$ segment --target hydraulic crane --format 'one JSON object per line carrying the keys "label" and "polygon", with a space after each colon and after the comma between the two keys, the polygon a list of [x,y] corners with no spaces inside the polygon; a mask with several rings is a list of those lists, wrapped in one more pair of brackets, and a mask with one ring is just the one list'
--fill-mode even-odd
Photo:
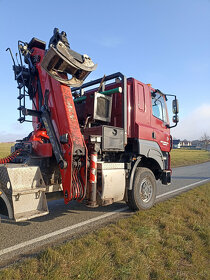
{"label": "hydraulic crane", "polygon": [[[71,49],[65,32],[60,32],[56,27],[46,50],[46,43],[36,38],[27,43],[19,41],[18,45],[20,57],[20,64],[16,65],[14,61],[13,69],[18,86],[19,114],[18,122],[32,121],[33,131],[26,137],[14,145],[11,156],[0,161],[0,200],[1,212],[18,221],[24,220],[47,214],[48,210],[46,197],[57,197],[63,194],[65,204],[74,199],[82,202],[83,198],[91,208],[101,205],[107,205],[116,201],[125,200],[133,210],[150,208],[154,203],[156,194],[156,180],[160,179],[163,184],[171,184],[170,151],[172,142],[166,104],[167,96],[160,91],[138,81],[132,78],[127,79],[124,75],[119,72],[84,84],[84,80],[97,67],[89,56],[79,54]],[[178,124],[178,103],[175,95],[168,95],[174,97],[173,103],[174,123]],[[32,108],[26,108],[26,98],[31,99]]]}

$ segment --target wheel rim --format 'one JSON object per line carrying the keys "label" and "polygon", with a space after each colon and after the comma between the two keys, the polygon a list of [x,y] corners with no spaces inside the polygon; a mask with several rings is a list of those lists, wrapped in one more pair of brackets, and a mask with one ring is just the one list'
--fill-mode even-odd
{"label": "wheel rim", "polygon": [[144,203],[148,203],[150,200],[152,196],[153,192],[153,188],[152,184],[149,179],[146,178],[141,182],[140,187],[140,196],[142,200]]}

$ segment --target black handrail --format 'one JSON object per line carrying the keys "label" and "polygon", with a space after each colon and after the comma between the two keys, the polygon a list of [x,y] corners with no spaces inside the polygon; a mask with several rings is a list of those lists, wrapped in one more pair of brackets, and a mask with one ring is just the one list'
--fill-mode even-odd
{"label": "black handrail", "polygon": [[124,138],[124,142],[126,146],[127,142],[127,78],[121,72],[118,72],[114,73],[105,77],[105,78],[103,77],[89,82],[85,83],[80,87],[74,87],[71,89],[72,93],[73,93],[79,90],[81,94],[82,89],[87,88],[94,85],[99,84],[100,84],[103,79],[103,82],[118,78],[121,78],[122,82],[122,88],[123,100],[122,104],[123,120]]}

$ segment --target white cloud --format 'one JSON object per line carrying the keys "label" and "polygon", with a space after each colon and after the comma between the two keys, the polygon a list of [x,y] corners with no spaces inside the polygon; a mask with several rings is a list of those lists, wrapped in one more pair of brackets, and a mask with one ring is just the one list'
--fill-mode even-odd
{"label": "white cloud", "polygon": [[210,136],[210,104],[204,104],[192,111],[189,115],[179,121],[177,128],[171,129],[171,132],[172,136],[177,138],[178,139],[184,139],[191,140],[200,139],[203,135],[205,133]]}

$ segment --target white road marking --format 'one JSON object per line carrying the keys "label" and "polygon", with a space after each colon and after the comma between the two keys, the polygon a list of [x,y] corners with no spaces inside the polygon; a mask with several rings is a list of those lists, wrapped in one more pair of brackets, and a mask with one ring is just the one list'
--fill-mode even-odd
{"label": "white road marking", "polygon": [[[55,231],[45,235],[41,236],[37,238],[32,239],[10,247],[0,250],[0,256],[6,254],[33,244],[64,233],[71,230],[76,229],[78,228],[89,224],[105,218],[115,214],[119,212],[121,212],[125,211],[129,209],[128,207],[124,207],[116,210],[99,216],[77,224]],[[198,185],[207,181],[209,181],[210,177],[209,179],[202,180],[180,188],[157,196],[156,198],[160,198],[179,191],[185,189],[189,188],[193,186]]]}
{"label": "white road marking", "polygon": [[189,185],[185,186],[175,190],[167,192],[163,194],[156,196],[156,199],[166,196],[173,193],[178,192],[181,190],[183,190],[189,188],[193,186],[198,185],[202,183],[206,182],[210,180],[210,178],[208,179],[207,179],[193,183]]}
{"label": "white road marking", "polygon": [[41,236],[37,238],[32,239],[10,247],[0,250],[0,256],[6,254],[33,244],[39,242],[66,232],[84,226],[102,219],[106,218],[119,212],[122,212],[129,209],[128,207],[124,207],[116,210],[99,216],[77,224],[55,231],[45,235]]}

